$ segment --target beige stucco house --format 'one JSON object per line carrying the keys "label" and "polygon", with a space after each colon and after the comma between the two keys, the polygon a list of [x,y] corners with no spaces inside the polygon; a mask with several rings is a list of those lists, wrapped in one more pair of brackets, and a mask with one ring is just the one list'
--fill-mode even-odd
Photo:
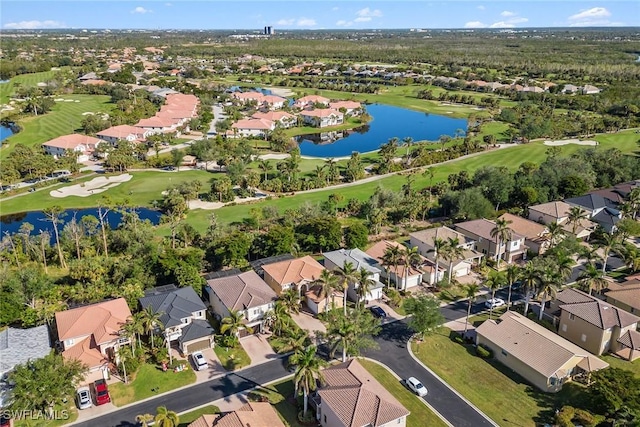
{"label": "beige stucco house", "polygon": [[[569,223],[569,212],[572,206],[568,203],[561,201],[555,201],[528,207],[528,218],[533,221],[543,224],[555,223],[561,226],[565,232],[573,234],[574,229],[574,225]],[[585,218],[580,221],[575,227],[575,235],[577,238],[587,240],[592,232],[596,229],[597,224]]]}
{"label": "beige stucco house", "polygon": [[526,259],[527,248],[524,242],[526,238],[512,230],[510,239],[506,242],[500,242],[500,247],[498,248],[496,237],[492,236],[491,231],[497,226],[494,221],[482,218],[480,219],[457,223],[454,228],[468,238],[474,241],[473,249],[484,254],[488,257],[495,259],[498,252],[503,260],[509,263]]}

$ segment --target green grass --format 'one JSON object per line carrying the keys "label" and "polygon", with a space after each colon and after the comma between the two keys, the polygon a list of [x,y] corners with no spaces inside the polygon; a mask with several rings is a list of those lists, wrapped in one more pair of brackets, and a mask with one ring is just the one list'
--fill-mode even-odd
{"label": "green grass", "polygon": [[121,406],[182,387],[196,382],[196,375],[187,362],[188,369],[180,372],[175,372],[171,370],[164,372],[159,367],[149,364],[143,364],[135,375],[135,379],[128,384],[120,383],[114,384],[110,386],[110,392],[114,406]]}
{"label": "green grass", "polygon": [[609,366],[632,372],[636,377],[640,378],[640,359],[636,359],[636,360],[632,362],[618,358],[618,357],[610,355],[604,355],[600,358],[611,365]]}
{"label": "green grass", "polygon": [[[482,323],[490,318],[490,312],[486,311],[475,315],[469,318],[469,325],[476,327],[480,326]],[[495,308],[494,307],[493,312],[492,319],[497,319],[506,312],[506,306]]]}
{"label": "green grass", "polygon": [[237,370],[250,365],[251,361],[246,351],[242,347],[239,343],[235,348],[228,348],[221,345],[215,345],[214,350],[223,367],[230,371]]}
{"label": "green grass", "polygon": [[212,405],[208,405],[199,409],[185,413],[179,416],[179,423],[177,427],[188,427],[188,425],[197,419],[201,416],[207,414],[216,414],[220,413],[220,409],[216,406]]}
{"label": "green grass", "polygon": [[305,427],[303,424],[299,423],[297,418],[298,410],[298,406],[301,405],[301,398],[292,399],[294,392],[294,385],[292,379],[288,379],[266,386],[259,387],[248,395],[250,399],[257,396],[265,398],[272,404],[286,426],[293,427]]}
{"label": "green grass", "polygon": [[410,412],[406,423],[407,427],[415,427],[428,426],[432,427],[445,426],[447,425],[416,396],[412,393],[392,374],[384,367],[376,363],[366,360],[359,360],[363,367]]}
{"label": "green grass", "polygon": [[9,82],[0,84],[0,103],[7,103],[18,87],[35,87],[37,83],[44,82],[51,79],[57,71],[50,70],[43,72],[18,75],[10,79]]}
{"label": "green grass", "polygon": [[39,427],[56,427],[70,424],[76,421],[78,417],[78,411],[73,400],[71,400],[70,406],[62,410],[56,407],[57,415],[61,418],[54,420],[43,420],[42,418],[34,418],[38,415],[33,414],[34,420],[29,419],[15,420],[14,425],[16,427],[30,427],[36,425]]}
{"label": "green grass", "polygon": [[449,337],[450,330],[443,328],[441,332],[427,337],[421,344],[412,343],[412,348],[417,357],[445,381],[497,423],[506,426],[534,426],[540,423],[551,422],[555,408],[568,404],[578,407],[584,407],[585,393],[583,387],[575,383],[566,383],[561,392],[554,394],[544,393],[530,385],[522,378],[510,369],[492,360],[482,359],[474,355],[473,346],[454,343]]}
{"label": "green grass", "polygon": [[12,151],[15,144],[21,143],[28,146],[35,147],[58,136],[79,132],[84,112],[96,112],[109,113],[116,105],[110,104],[110,96],[100,95],[77,95],[61,95],[59,98],[81,101],[79,102],[57,102],[50,112],[37,116],[29,116],[19,120],[19,124],[24,130],[4,140],[0,151],[0,158],[4,158]]}

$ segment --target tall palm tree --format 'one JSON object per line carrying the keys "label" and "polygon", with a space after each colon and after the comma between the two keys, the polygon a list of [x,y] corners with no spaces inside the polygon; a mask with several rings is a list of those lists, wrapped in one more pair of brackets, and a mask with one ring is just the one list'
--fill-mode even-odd
{"label": "tall palm tree", "polygon": [[[397,270],[402,258],[402,255],[400,247],[395,245],[387,245],[383,255],[383,264],[387,267],[394,267],[395,280],[397,283]],[[387,286],[391,285],[390,284],[390,277],[391,277],[389,269],[387,269]]]}
{"label": "tall palm tree", "polygon": [[465,286],[464,288],[465,296],[468,302],[467,314],[465,322],[465,327],[463,337],[467,337],[466,336],[471,309],[473,303],[476,299],[476,296],[479,290],[478,284],[473,283]]}
{"label": "tall palm tree", "polygon": [[328,336],[330,343],[330,350],[329,355],[332,359],[337,349],[341,347],[342,351],[342,362],[345,362],[349,351],[350,345],[356,338],[359,334],[358,327],[352,319],[346,316],[336,317],[328,326],[326,335]]}
{"label": "tall palm tree", "polygon": [[607,282],[602,271],[592,264],[585,264],[584,269],[578,277],[577,281],[583,291],[587,292],[591,295],[594,289],[597,293],[601,290],[606,286]]}
{"label": "tall palm tree", "polygon": [[570,276],[572,272],[572,268],[575,262],[571,256],[564,251],[558,251],[552,261],[552,263],[557,271],[560,275],[561,279],[566,279]]}
{"label": "tall palm tree", "polygon": [[419,252],[419,248],[417,246],[415,247],[402,249],[403,260],[404,268],[404,281],[403,290],[406,290],[408,281],[409,273],[411,268],[415,268],[421,264],[422,258]]}
{"label": "tall palm tree", "polygon": [[526,316],[528,312],[531,294],[537,291],[541,281],[541,277],[540,272],[534,262],[530,261],[525,264],[520,273],[520,276],[522,281],[523,289],[525,293],[525,300],[524,315]]}
{"label": "tall palm tree", "polygon": [[350,284],[356,282],[358,278],[357,275],[357,271],[353,264],[349,261],[345,261],[342,267],[334,271],[335,273],[341,280],[343,295],[343,312],[346,317],[347,311],[347,291]]}
{"label": "tall palm tree", "polygon": [[[506,278],[503,273],[498,271],[493,270],[489,272],[489,273],[485,280],[485,286],[490,290],[491,294],[491,298],[494,299],[495,297],[495,292],[506,285]],[[489,319],[492,319],[493,309],[493,303],[490,307],[490,315]]]}
{"label": "tall palm tree", "polygon": [[154,421],[154,416],[150,414],[146,413],[144,414],[140,414],[135,417],[136,422],[140,423],[142,427],[148,427],[149,423],[153,421]]}
{"label": "tall palm tree", "polygon": [[495,222],[495,226],[490,232],[491,237],[496,238],[496,257],[497,269],[500,265],[502,244],[506,244],[512,235],[511,229],[509,227],[510,221],[504,219],[498,218]]}
{"label": "tall palm tree", "polygon": [[414,142],[413,138],[411,137],[404,137],[403,142],[406,147],[406,165],[409,166],[411,161],[411,155],[410,150]]}
{"label": "tall palm tree", "polygon": [[284,330],[289,327],[290,318],[287,307],[283,303],[282,301],[276,301],[273,310],[270,311],[267,316],[265,316],[268,320],[269,327],[273,330],[274,334],[278,336],[281,336]]}
{"label": "tall palm tree", "polygon": [[293,329],[288,333],[281,337],[282,345],[290,350],[289,351],[296,353],[304,350],[310,343],[309,335],[306,330],[299,328],[297,329]]}
{"label": "tall palm tree", "polygon": [[433,241],[433,248],[428,251],[434,253],[435,267],[435,283],[439,282],[438,276],[439,270],[438,272],[439,266],[439,260],[442,255],[443,250],[446,250],[447,242],[443,239],[436,236]]}
{"label": "tall palm tree", "polygon": [[268,160],[262,159],[258,162],[258,166],[262,171],[264,174],[264,180],[265,182],[268,178],[268,171],[273,170],[273,166]]}
{"label": "tall palm tree", "polygon": [[231,310],[228,316],[223,318],[221,322],[220,331],[221,333],[226,334],[237,337],[239,331],[244,328],[250,333],[252,332],[252,328],[245,326],[244,321],[244,314],[241,310],[235,311]]}
{"label": "tall palm tree", "polygon": [[429,200],[431,203],[432,195],[432,191],[433,185],[432,183],[436,170],[434,167],[428,167],[422,175],[429,178]]}
{"label": "tall palm tree", "polygon": [[630,268],[632,272],[636,272],[640,270],[640,249],[633,245],[629,244],[620,245],[619,246],[616,252],[623,260],[626,266]]}
{"label": "tall palm tree", "polygon": [[607,263],[610,253],[619,243],[617,234],[603,233],[596,242],[596,245],[602,250],[603,254],[602,258],[603,262],[602,270],[603,274],[606,273],[606,267]]}
{"label": "tall palm tree", "polygon": [[463,257],[464,251],[460,245],[459,239],[457,238],[448,238],[442,256],[449,262],[448,281],[449,286],[452,280],[453,272],[453,261],[461,259]]}
{"label": "tall palm tree", "polygon": [[162,323],[160,319],[162,313],[154,311],[152,306],[150,305],[143,309],[140,313],[140,320],[144,331],[149,337],[152,348],[154,348],[154,331],[156,328],[163,329],[164,325]]}
{"label": "tall palm tree", "polygon": [[[329,297],[337,286],[338,278],[332,273],[328,270],[324,269],[321,272],[319,277],[316,281],[317,284],[321,286],[321,295],[326,299],[324,311],[325,313],[328,312],[328,306],[329,308],[328,299]],[[333,309],[333,303],[332,306]]]}
{"label": "tall palm tree", "polygon": [[305,350],[295,353],[290,359],[290,363],[296,367],[294,375],[294,382],[297,396],[298,390],[302,389],[303,393],[303,416],[306,416],[308,409],[308,397],[310,393],[316,389],[316,379],[323,383],[324,379],[321,369],[327,364],[324,360],[316,356],[317,347],[313,346],[309,346]]}
{"label": "tall palm tree", "polygon": [[572,225],[572,235],[576,235],[577,228],[584,219],[585,221],[588,217],[588,213],[585,210],[578,206],[572,206],[569,210],[567,218],[567,223]]}
{"label": "tall palm tree", "polygon": [[549,247],[550,249],[556,246],[565,236],[565,231],[560,224],[552,222],[546,225],[547,233],[545,237],[549,243]]}
{"label": "tall palm tree", "polygon": [[548,297],[554,298],[558,289],[562,286],[563,282],[562,274],[552,265],[548,265],[542,269],[542,278],[537,292],[541,295],[541,305],[538,320],[542,320],[544,315],[545,307]]}
{"label": "tall palm tree", "polygon": [[636,187],[631,191],[627,197],[627,201],[629,204],[631,208],[631,218],[636,219],[637,214],[640,209],[640,187]]}
{"label": "tall palm tree", "polygon": [[280,295],[279,299],[284,307],[286,307],[288,313],[298,313],[300,308],[300,297],[296,289],[289,289]]}
{"label": "tall palm tree", "polygon": [[120,334],[124,337],[128,338],[130,340],[131,346],[132,351],[134,351],[137,343],[137,339],[139,334],[143,332],[142,324],[140,322],[136,322],[135,316],[131,316],[122,327]]}
{"label": "tall palm tree", "polygon": [[520,276],[521,268],[514,264],[509,264],[505,270],[506,279],[508,283],[508,291],[507,310],[510,310],[511,304],[512,287],[515,281],[517,281]]}
{"label": "tall palm tree", "polygon": [[157,413],[154,419],[155,426],[160,427],[177,427],[179,424],[179,417],[176,412],[168,410],[165,406],[161,406],[157,408]]}
{"label": "tall palm tree", "polygon": [[362,301],[370,292],[375,282],[371,277],[372,273],[365,268],[361,267],[357,274],[357,279],[358,287],[356,288],[357,300],[356,306],[358,310]]}
{"label": "tall palm tree", "polygon": [[126,368],[126,362],[134,358],[135,357],[133,351],[132,347],[123,346],[125,347],[119,347],[118,351],[117,356],[122,367],[123,371],[124,383],[128,385],[128,378]]}

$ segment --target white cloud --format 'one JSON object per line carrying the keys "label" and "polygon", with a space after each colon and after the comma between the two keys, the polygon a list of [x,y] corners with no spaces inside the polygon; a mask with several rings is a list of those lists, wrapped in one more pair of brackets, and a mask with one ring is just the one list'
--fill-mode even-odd
{"label": "white cloud", "polygon": [[314,19],[307,18],[301,17],[303,18],[299,18],[296,24],[297,26],[302,27],[310,27],[318,25]]}
{"label": "white cloud", "polygon": [[515,26],[514,24],[503,21],[498,21],[500,22],[496,22],[490,25],[489,28],[514,28]]}
{"label": "white cloud", "polygon": [[606,8],[602,7],[595,7],[590,9],[581,11],[581,12],[573,15],[568,18],[571,21],[594,20],[594,18],[605,18],[611,16],[611,14]]}
{"label": "white cloud", "polygon": [[293,19],[281,19],[276,22],[276,25],[281,26],[290,26],[294,24],[295,20]]}
{"label": "white cloud", "polygon": [[372,17],[364,16],[360,16],[356,18],[355,17],[354,22],[370,22],[372,19]]}
{"label": "white cloud", "polygon": [[140,6],[137,7],[130,12],[132,13],[141,14],[152,13],[153,11],[149,9],[145,9],[144,7]]}
{"label": "white cloud", "polygon": [[63,28],[67,28],[66,24],[60,21],[48,20],[41,21],[37,20],[33,20],[29,21],[24,21],[8,23],[4,24],[3,28],[8,29],[48,29]]}
{"label": "white cloud", "polygon": [[483,23],[479,21],[470,21],[466,23],[465,22],[464,28],[476,29],[477,28],[486,28],[486,24]]}
{"label": "white cloud", "polygon": [[349,26],[353,23],[345,20],[338,20],[335,25],[338,26]]}
{"label": "white cloud", "polygon": [[[369,7],[367,7],[357,11],[356,14],[359,18],[363,18],[367,17],[370,18],[377,17],[381,17],[383,16],[382,12],[378,9],[371,10]],[[361,22],[363,21],[359,21],[357,22]]]}
{"label": "white cloud", "polygon": [[507,11],[506,10],[500,13],[502,14],[499,14],[503,17],[511,17],[517,15],[515,12]]}
{"label": "white cloud", "polygon": [[476,8],[479,10],[485,10],[485,6],[483,5],[478,5]]}

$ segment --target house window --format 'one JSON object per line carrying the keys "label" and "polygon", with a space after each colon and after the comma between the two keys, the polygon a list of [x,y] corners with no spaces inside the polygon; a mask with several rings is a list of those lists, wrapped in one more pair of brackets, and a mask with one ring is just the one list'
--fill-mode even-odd
{"label": "house window", "polygon": [[561,328],[563,332],[566,332],[567,330],[567,326],[566,324],[562,324],[562,327]]}
{"label": "house window", "polygon": [[182,319],[181,320],[183,324],[188,324],[189,322],[189,318],[184,318]]}
{"label": "house window", "polygon": [[581,336],[581,340],[582,342],[586,342],[587,338],[586,334],[582,334]]}
{"label": "house window", "polygon": [[502,349],[501,352],[502,355],[507,356],[508,356],[508,354],[506,350]]}
{"label": "house window", "polygon": [[70,339],[66,341],[67,344],[65,345],[72,346],[74,343],[74,339]]}
{"label": "house window", "polygon": [[575,320],[575,316],[574,314],[570,314],[569,318],[571,319],[569,320]]}
{"label": "house window", "polygon": [[323,420],[324,418],[324,422],[326,425],[327,421],[327,418],[325,413]]}

